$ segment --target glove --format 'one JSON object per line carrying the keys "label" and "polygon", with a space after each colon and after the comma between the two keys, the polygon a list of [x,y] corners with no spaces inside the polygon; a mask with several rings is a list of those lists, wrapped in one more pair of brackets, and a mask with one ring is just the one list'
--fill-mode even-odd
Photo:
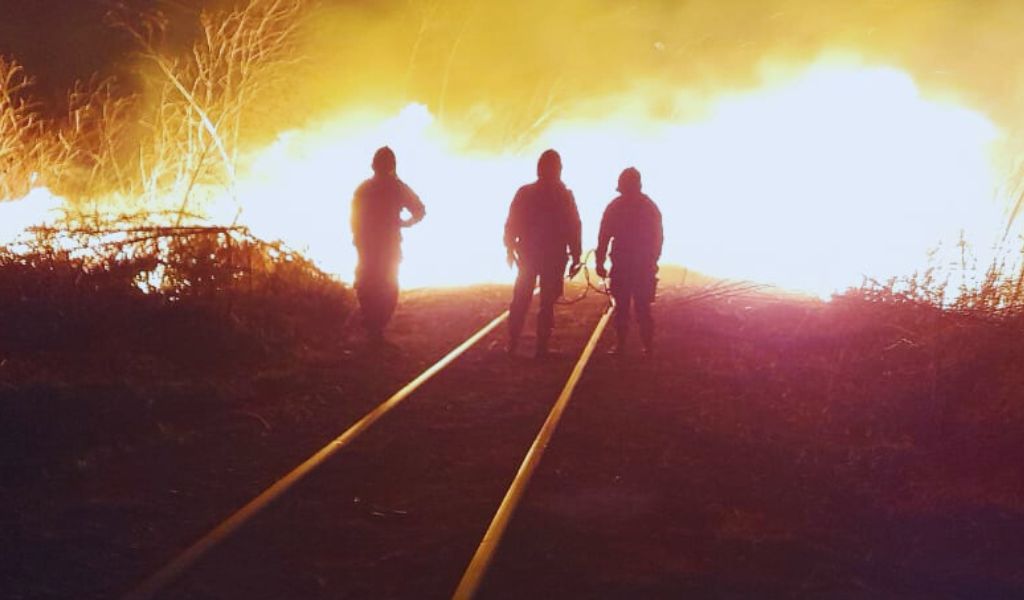
{"label": "glove", "polygon": [[511,268],[516,264],[518,260],[516,254],[512,248],[507,248],[506,261],[509,267]]}
{"label": "glove", "polygon": [[595,264],[595,271],[598,276],[603,279],[607,278],[608,274],[607,270],[603,261]]}
{"label": "glove", "polygon": [[567,279],[573,279],[579,272],[582,268],[582,264],[579,260],[574,258],[569,270],[568,274]]}

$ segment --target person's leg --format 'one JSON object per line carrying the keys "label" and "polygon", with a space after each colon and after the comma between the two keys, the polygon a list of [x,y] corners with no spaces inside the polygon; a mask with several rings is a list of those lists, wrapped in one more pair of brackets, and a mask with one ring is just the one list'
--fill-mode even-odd
{"label": "person's leg", "polygon": [[369,331],[370,327],[370,322],[369,311],[372,304],[372,291],[370,286],[364,276],[355,286],[358,303],[358,307],[361,324],[365,330]]}
{"label": "person's leg", "polygon": [[654,322],[652,308],[656,292],[657,279],[651,274],[640,281],[634,292],[634,299],[636,315],[639,330],[645,353],[649,354],[653,353]]}
{"label": "person's leg", "polygon": [[387,263],[382,270],[379,315],[378,317],[380,324],[381,331],[389,323],[396,309],[399,295],[398,269],[400,258],[396,256],[389,259]]}
{"label": "person's leg", "polygon": [[508,350],[512,353],[516,350],[536,284],[537,276],[536,270],[532,266],[525,263],[520,263],[518,272],[514,287],[512,300],[510,305]]}
{"label": "person's leg", "polygon": [[358,261],[354,282],[359,308],[359,312],[362,324],[368,335],[372,335],[376,321],[375,314],[377,291],[377,286],[374,275],[374,268],[372,262],[372,254],[361,250],[358,253]]}
{"label": "person's leg", "polygon": [[628,279],[621,273],[616,273],[611,276],[610,285],[610,290],[615,303],[614,319],[616,331],[616,344],[612,352],[620,354],[625,352],[628,337],[630,321],[630,306],[632,295]]}
{"label": "person's leg", "polygon": [[384,320],[382,314],[383,297],[382,283],[378,278],[364,277],[357,290],[363,326],[369,338],[378,340],[383,334]]}
{"label": "person's leg", "polygon": [[544,267],[540,275],[540,306],[537,319],[537,355],[543,355],[547,353],[550,339],[554,326],[554,308],[557,301],[563,294],[564,288],[565,259],[558,261],[553,261]]}
{"label": "person's leg", "polygon": [[356,275],[356,288],[363,325],[370,340],[379,341],[383,338],[383,332],[395,309],[397,303],[398,289],[397,277],[398,253],[380,249],[360,252]]}

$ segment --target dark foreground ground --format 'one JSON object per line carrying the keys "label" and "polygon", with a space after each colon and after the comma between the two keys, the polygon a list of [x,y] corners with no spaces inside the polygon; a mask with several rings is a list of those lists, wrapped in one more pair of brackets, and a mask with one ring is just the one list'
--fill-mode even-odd
{"label": "dark foreground ground", "polygon": [[[667,289],[656,307],[662,334],[653,360],[595,355],[481,589],[483,597],[672,597],[1005,598],[1024,596],[1024,375],[1022,330],[917,307],[866,303],[848,297],[827,304],[767,297],[688,299],[691,289]],[[106,598],[124,593],[504,308],[506,288],[407,294],[392,330],[397,347],[368,353],[358,339],[249,369],[173,369],[151,364],[83,364],[74,356],[0,357],[0,459],[4,488],[0,506],[5,555],[0,567],[0,595],[10,598]],[[559,356],[544,361],[504,356],[501,336],[491,336],[208,557],[165,594],[169,598],[442,598],[450,595],[602,308],[603,298],[560,309]]]}

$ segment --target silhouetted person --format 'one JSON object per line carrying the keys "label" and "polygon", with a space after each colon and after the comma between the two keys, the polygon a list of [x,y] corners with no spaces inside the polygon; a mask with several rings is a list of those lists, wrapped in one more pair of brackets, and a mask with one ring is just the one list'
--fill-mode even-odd
{"label": "silhouetted person", "polygon": [[538,279],[540,283],[540,306],[537,319],[537,356],[546,355],[554,323],[554,305],[563,292],[563,281],[568,260],[572,259],[572,270],[578,270],[581,252],[581,222],[573,195],[561,180],[562,163],[559,154],[553,150],[547,150],[540,157],[537,168],[538,180],[518,190],[511,204],[504,232],[504,239],[509,265],[518,264],[518,270],[510,310],[508,352],[515,352]]}
{"label": "silhouetted person", "polygon": [[654,325],[651,309],[656,294],[658,265],[663,243],[662,216],[656,204],[642,192],[641,175],[635,168],[629,167],[620,174],[618,184],[619,196],[610,202],[602,217],[596,254],[596,273],[602,277],[608,277],[605,262],[610,242],[612,265],[610,280],[611,293],[615,301],[615,320],[617,335],[616,353],[624,353],[630,322],[630,304],[635,312],[645,353],[650,354],[653,350]]}
{"label": "silhouetted person", "polygon": [[[358,255],[355,284],[363,325],[371,341],[383,341],[383,331],[396,308],[398,296],[398,267],[401,260],[401,228],[413,226],[425,217],[425,207],[412,189],[399,179],[396,172],[396,158],[393,151],[386,146],[377,150],[372,161],[373,175],[356,189],[352,203],[351,220],[353,239]],[[407,211],[410,215],[403,219],[403,211]]]}

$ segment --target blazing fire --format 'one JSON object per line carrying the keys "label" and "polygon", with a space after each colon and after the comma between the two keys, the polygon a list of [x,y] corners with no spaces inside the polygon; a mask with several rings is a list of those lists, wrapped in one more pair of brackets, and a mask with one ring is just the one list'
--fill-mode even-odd
{"label": "blazing fire", "polygon": [[[350,193],[369,172],[369,159],[376,148],[387,143],[398,153],[400,176],[418,192],[428,205],[428,219],[407,233],[402,278],[409,287],[509,281],[499,236],[508,204],[517,187],[533,178],[536,156],[548,146],[564,154],[565,179],[575,193],[591,246],[604,205],[614,196],[614,183],[621,168],[634,164],[643,172],[645,189],[661,205],[668,233],[663,261],[724,277],[748,279],[821,295],[860,283],[864,275],[877,278],[907,274],[925,265],[928,252],[943,242],[955,242],[963,230],[973,239],[991,239],[1002,222],[1002,211],[993,194],[998,180],[991,153],[999,132],[985,117],[969,109],[923,97],[910,77],[896,69],[822,63],[765,82],[762,88],[713,100],[700,121],[659,122],[630,111],[631,98],[621,98],[622,110],[599,118],[567,118],[554,123],[526,150],[505,154],[461,151],[457,134],[444,130],[423,105],[411,104],[395,116],[349,113],[306,131],[288,131],[269,147],[253,155],[237,193],[243,203],[242,221],[261,237],[280,239],[306,252],[328,271],[349,279],[356,262],[347,227]],[[222,198],[215,219],[231,220],[235,206]]]}
{"label": "blazing fire", "polygon": [[[536,158],[545,147],[557,148],[564,158],[564,179],[574,191],[584,223],[585,248],[594,245],[600,213],[613,195],[618,172],[633,165],[643,173],[645,190],[662,208],[667,235],[663,261],[720,277],[746,279],[822,296],[860,283],[863,277],[886,278],[926,267],[930,251],[933,261],[953,261],[961,236],[983,251],[1003,232],[1006,202],[995,193],[1007,176],[996,153],[1003,132],[986,115],[956,101],[926,92],[907,71],[847,55],[826,54],[809,63],[763,61],[756,80],[741,88],[698,94],[682,86],[667,96],[659,90],[656,111],[644,84],[561,106],[530,125],[526,142],[502,146],[474,144],[468,123],[479,115],[447,119],[415,101],[396,111],[348,101],[328,117],[282,133],[262,148],[227,147],[223,139],[239,140],[240,108],[229,103],[203,106],[189,90],[205,90],[208,97],[234,98],[217,86],[218,53],[200,48],[195,54],[198,68],[180,70],[147,44],[147,54],[162,81],[161,102],[180,112],[185,129],[157,123],[161,151],[138,161],[154,175],[117,193],[89,197],[89,207],[116,212],[130,207],[168,210],[168,222],[192,212],[215,224],[239,223],[265,239],[280,239],[344,280],[351,280],[355,259],[347,222],[352,191],[369,173],[370,158],[377,147],[389,144],[397,153],[399,174],[427,204],[427,220],[406,233],[402,283],[412,287],[510,281],[500,240],[503,220],[516,187],[533,179]],[[51,219],[59,199],[38,186],[22,201],[0,205],[0,236],[8,241],[30,224]],[[208,182],[209,157],[223,157],[229,182]],[[200,157],[198,165],[170,167],[169,150]],[[285,2],[286,12],[268,14],[284,23],[300,10],[301,2]],[[268,49],[246,58],[259,67]],[[293,26],[281,25],[281,41]],[[235,43],[229,26],[225,45]]]}

